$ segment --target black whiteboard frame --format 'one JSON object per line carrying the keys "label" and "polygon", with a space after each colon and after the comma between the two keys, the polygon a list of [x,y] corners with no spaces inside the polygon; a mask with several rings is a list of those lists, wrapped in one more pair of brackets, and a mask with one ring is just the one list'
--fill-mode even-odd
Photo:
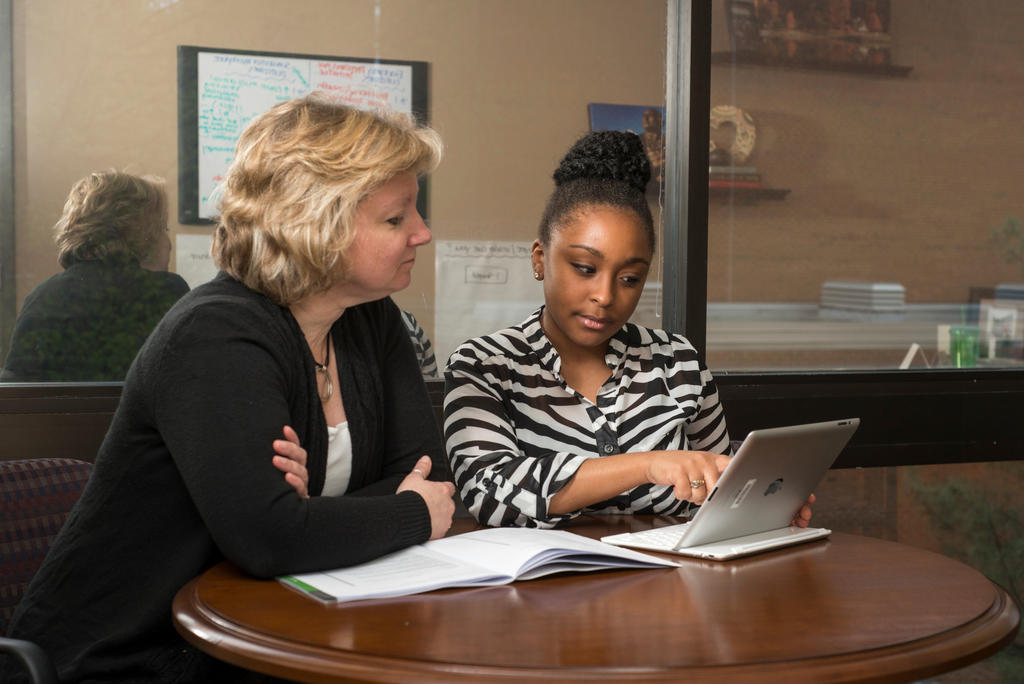
{"label": "black whiteboard frame", "polygon": [[[199,217],[198,90],[198,74],[197,69],[199,53],[207,53],[359,63],[404,66],[412,67],[412,112],[416,120],[424,124],[429,124],[428,87],[429,63],[421,61],[389,60],[384,59],[228,49],[183,45],[178,45],[177,49],[178,127],[178,223],[185,225],[213,225],[214,220]],[[427,219],[428,191],[426,178],[421,178],[417,205],[422,218]]]}

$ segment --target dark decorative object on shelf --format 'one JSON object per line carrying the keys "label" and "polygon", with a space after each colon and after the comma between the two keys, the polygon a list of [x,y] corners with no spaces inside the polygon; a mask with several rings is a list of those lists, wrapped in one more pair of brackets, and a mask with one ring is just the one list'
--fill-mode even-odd
{"label": "dark decorative object on shelf", "polygon": [[821,0],[791,0],[787,3],[772,0],[756,3],[751,0],[726,0],[727,18],[731,45],[730,51],[712,53],[712,63],[812,69],[883,76],[907,76],[913,67],[892,64],[893,39],[890,33],[890,0],[866,0],[854,3],[838,3]]}

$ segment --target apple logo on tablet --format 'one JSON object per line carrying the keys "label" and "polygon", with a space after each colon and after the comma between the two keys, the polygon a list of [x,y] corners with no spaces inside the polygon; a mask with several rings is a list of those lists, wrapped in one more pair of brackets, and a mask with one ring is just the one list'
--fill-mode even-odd
{"label": "apple logo on tablet", "polygon": [[773,494],[781,490],[783,482],[783,478],[778,478],[769,485],[764,494],[766,496]]}

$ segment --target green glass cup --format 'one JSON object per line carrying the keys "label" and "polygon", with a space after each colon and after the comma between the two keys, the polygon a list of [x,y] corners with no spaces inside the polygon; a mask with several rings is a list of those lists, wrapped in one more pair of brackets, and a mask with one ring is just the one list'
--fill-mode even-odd
{"label": "green glass cup", "polygon": [[978,326],[962,325],[950,326],[949,337],[949,352],[952,365],[957,368],[968,368],[976,366],[979,351],[980,331]]}

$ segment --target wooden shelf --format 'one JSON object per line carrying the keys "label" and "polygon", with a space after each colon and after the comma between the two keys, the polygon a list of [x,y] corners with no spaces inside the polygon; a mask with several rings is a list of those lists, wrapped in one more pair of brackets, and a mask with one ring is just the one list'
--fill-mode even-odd
{"label": "wooden shelf", "polygon": [[782,200],[790,193],[790,189],[772,188],[756,188],[738,187],[734,188],[718,187],[709,187],[709,198],[724,202],[730,200],[740,203],[755,203],[762,200]]}
{"label": "wooden shelf", "polygon": [[711,56],[711,64],[716,65],[731,65],[754,66],[822,71],[889,77],[905,77],[913,70],[912,66],[886,64],[876,65],[859,63],[829,62],[820,62],[806,59],[775,57],[754,53],[713,52]]}

